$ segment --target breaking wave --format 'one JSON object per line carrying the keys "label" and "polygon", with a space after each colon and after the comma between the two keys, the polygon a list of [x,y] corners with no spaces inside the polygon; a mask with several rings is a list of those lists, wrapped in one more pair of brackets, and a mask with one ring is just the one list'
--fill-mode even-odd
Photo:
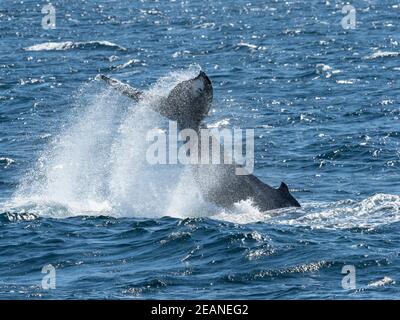
{"label": "breaking wave", "polygon": [[400,196],[388,194],[377,194],[362,200],[345,200],[325,203],[315,202],[303,203],[301,209],[290,208],[267,212],[262,212],[253,206],[250,200],[237,203],[234,211],[226,211],[216,214],[214,218],[234,223],[243,224],[259,222],[316,228],[319,229],[349,229],[354,228],[373,229],[382,225],[394,223],[400,221]]}
{"label": "breaking wave", "polygon": [[392,57],[396,57],[400,55],[400,52],[388,51],[384,51],[378,50],[370,55],[365,57],[365,59],[370,60],[380,58]]}
{"label": "breaking wave", "polygon": [[70,50],[80,48],[78,49],[95,48],[99,47],[103,49],[109,48],[126,51],[127,49],[117,44],[107,41],[88,41],[82,42],[67,41],[63,42],[47,42],[34,45],[24,48],[25,51],[59,51]]}

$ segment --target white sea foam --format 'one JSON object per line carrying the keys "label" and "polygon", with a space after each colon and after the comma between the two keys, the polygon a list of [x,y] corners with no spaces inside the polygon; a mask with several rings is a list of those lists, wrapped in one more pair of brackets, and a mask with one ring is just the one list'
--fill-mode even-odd
{"label": "white sea foam", "polygon": [[314,228],[332,228],[336,229],[359,228],[372,229],[378,226],[392,223],[400,221],[400,196],[387,194],[377,194],[362,200],[345,200],[333,202],[322,203],[318,202],[304,203],[302,209],[297,211],[296,215],[283,215],[274,220],[275,223],[299,226],[308,226]]}
{"label": "white sea foam", "polygon": [[261,50],[263,51],[267,49],[265,46],[259,46],[249,43],[247,43],[242,41],[236,44],[237,48],[239,48],[243,47],[247,48],[251,51]]}
{"label": "white sea foam", "polygon": [[325,76],[326,78],[330,78],[332,75],[332,67],[328,66],[330,65],[321,64],[317,64],[316,67],[316,72],[317,74],[321,74]]}
{"label": "white sea foam", "polygon": [[354,80],[352,79],[348,79],[350,80],[337,80],[336,82],[339,84],[354,84]]}
{"label": "white sea foam", "polygon": [[326,78],[328,78],[332,77],[332,75],[341,73],[341,70],[334,70],[331,66],[324,64],[320,63],[322,64],[317,64],[315,68],[316,68],[316,73]]}
{"label": "white sea foam", "polygon": [[207,127],[210,128],[218,128],[222,127],[227,126],[230,124],[230,120],[227,118],[223,118],[225,119],[222,119],[208,125]]}
{"label": "white sea foam", "polygon": [[386,286],[389,285],[397,283],[392,278],[385,276],[384,278],[376,281],[370,282],[368,285],[368,287],[373,287],[373,288]]}
{"label": "white sea foam", "polygon": [[222,210],[213,216],[214,219],[240,224],[252,223],[266,220],[271,217],[268,213],[264,213],[258,210],[254,205],[251,199],[247,199],[249,200],[244,200],[239,202],[235,204],[233,210]]}
{"label": "white sea foam", "polygon": [[0,164],[3,164],[5,169],[6,168],[7,168],[14,163],[15,163],[15,160],[11,158],[5,157],[0,157]]}
{"label": "white sea foam", "polygon": [[131,59],[125,63],[122,64],[115,67],[115,70],[120,70],[128,67],[134,64],[140,63],[140,60],[136,59]]}
{"label": "white sea foam", "polygon": [[25,51],[58,51],[69,50],[77,48],[81,48],[89,46],[100,46],[114,48],[121,50],[126,50],[126,48],[111,42],[107,41],[90,41],[82,42],[66,41],[64,42],[47,42],[34,45],[24,48]]}
{"label": "white sea foam", "polygon": [[400,196],[387,194],[377,194],[360,201],[352,200],[346,200],[326,203],[316,202],[303,203],[301,208],[291,208],[262,212],[255,207],[250,200],[240,202],[236,204],[234,209],[230,211],[222,211],[212,217],[213,218],[234,223],[243,224],[259,222],[265,222],[275,224],[299,226],[323,229],[340,229],[359,228],[372,229],[379,226],[400,221]]}
{"label": "white sea foam", "polygon": [[391,57],[396,57],[400,55],[400,52],[388,51],[384,51],[378,50],[372,54],[365,57],[364,58],[368,60],[380,58]]}

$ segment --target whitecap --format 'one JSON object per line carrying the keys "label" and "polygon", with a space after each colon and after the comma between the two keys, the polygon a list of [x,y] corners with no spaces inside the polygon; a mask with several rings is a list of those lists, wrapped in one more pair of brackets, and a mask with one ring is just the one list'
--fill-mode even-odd
{"label": "whitecap", "polygon": [[383,51],[379,50],[368,56],[367,56],[363,58],[369,60],[373,59],[389,57],[396,57],[400,55],[400,52],[388,51]]}
{"label": "whitecap", "polygon": [[268,49],[264,46],[258,46],[254,44],[249,43],[241,41],[242,42],[237,43],[237,48],[245,47],[246,48],[250,49],[252,51],[260,50],[264,50]]}
{"label": "whitecap", "polygon": [[397,283],[392,278],[385,276],[384,278],[376,281],[370,282],[368,285],[368,287],[381,287]]}
{"label": "whitecap", "polygon": [[120,70],[128,67],[134,64],[140,63],[140,60],[136,59],[131,59],[125,63],[122,64],[115,67],[115,70]]}
{"label": "whitecap", "polygon": [[24,48],[25,51],[61,51],[74,49],[78,48],[93,47],[99,46],[103,47],[107,47],[116,49],[126,51],[127,49],[121,46],[111,42],[107,41],[92,41],[80,42],[66,41],[64,42],[50,42],[42,43],[34,45]]}
{"label": "whitecap", "polygon": [[330,78],[332,75],[341,73],[341,70],[335,70],[330,66],[326,64],[321,63],[316,65],[316,72],[317,74],[325,77],[326,78]]}
{"label": "whitecap", "polygon": [[230,121],[230,119],[226,118],[215,122],[208,125],[206,126],[209,128],[218,128],[223,127],[229,125]]}
{"label": "whitecap", "polygon": [[302,209],[298,209],[296,215],[285,215],[279,216],[274,219],[273,223],[298,226],[305,226],[314,228],[335,229],[349,229],[354,228],[373,229],[382,225],[394,223],[400,221],[400,196],[388,194],[377,194],[362,200],[342,200],[334,202],[315,202],[303,203]]}
{"label": "whitecap", "polygon": [[7,168],[14,163],[15,163],[15,160],[11,158],[5,157],[0,157],[0,163],[3,163],[4,164],[4,168]]}
{"label": "whitecap", "polygon": [[337,80],[336,82],[339,84],[354,84],[354,80],[348,79],[350,80]]}

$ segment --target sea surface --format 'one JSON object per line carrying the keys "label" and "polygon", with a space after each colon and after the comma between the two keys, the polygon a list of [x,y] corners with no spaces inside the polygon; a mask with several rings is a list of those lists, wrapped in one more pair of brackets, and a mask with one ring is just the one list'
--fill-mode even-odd
{"label": "sea surface", "polygon": [[[2,0],[0,4],[0,299],[399,299],[400,291],[400,6],[396,0],[352,1],[356,14],[353,29],[344,29],[341,22],[347,13],[341,10],[348,1],[268,1],[264,0],[160,1],[51,1],[56,13],[55,30],[42,27],[44,1]],[[145,160],[146,146],[145,133],[152,128],[164,129],[166,122],[142,103],[137,104],[96,80],[97,74],[106,74],[144,90],[156,99],[165,96],[175,83],[195,76],[202,68],[214,84],[214,102],[205,123],[212,128],[253,128],[255,132],[255,175],[275,188],[284,180],[303,208],[261,213],[249,200],[235,204],[235,209],[219,208],[203,200],[199,195],[186,167],[182,165],[149,165]]]}

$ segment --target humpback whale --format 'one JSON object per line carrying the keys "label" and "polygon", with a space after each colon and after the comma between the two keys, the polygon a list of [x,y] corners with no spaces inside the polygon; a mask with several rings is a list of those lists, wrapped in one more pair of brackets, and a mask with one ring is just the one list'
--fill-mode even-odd
{"label": "humpback whale", "polygon": [[[233,161],[228,164],[193,164],[189,165],[196,183],[204,199],[219,206],[230,208],[237,202],[250,199],[259,210],[264,211],[290,207],[300,207],[299,203],[290,193],[288,187],[283,181],[278,189],[271,187],[252,174],[236,175],[237,170],[240,166]],[[211,81],[203,70],[196,77],[179,83],[169,92],[168,96],[161,99],[160,103],[151,107],[155,111],[168,119],[176,121],[179,129],[192,129],[197,132],[204,127],[203,120],[209,112],[213,97],[213,87]],[[123,94],[138,102],[143,96],[143,92],[129,85],[100,74],[100,79],[104,80],[109,85]],[[225,152],[221,144],[221,153]],[[200,155],[202,146],[198,146]]]}

